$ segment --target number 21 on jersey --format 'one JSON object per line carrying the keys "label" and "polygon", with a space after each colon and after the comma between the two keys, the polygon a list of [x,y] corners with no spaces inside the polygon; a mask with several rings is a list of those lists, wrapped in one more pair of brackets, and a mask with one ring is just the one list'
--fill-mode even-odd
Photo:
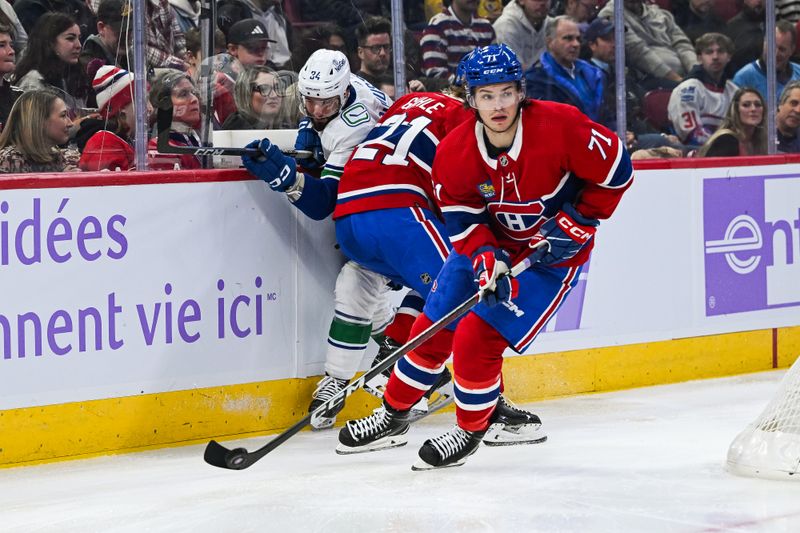
{"label": "number 21 on jersey", "polygon": [[352,159],[373,160],[381,153],[376,146],[382,146],[392,150],[383,156],[381,164],[406,166],[409,164],[408,157],[412,143],[415,139],[432,121],[426,117],[417,117],[409,122],[405,122],[407,114],[400,114],[388,118],[380,127],[373,130],[373,134],[380,132],[379,136],[367,140],[360,144],[354,154]]}

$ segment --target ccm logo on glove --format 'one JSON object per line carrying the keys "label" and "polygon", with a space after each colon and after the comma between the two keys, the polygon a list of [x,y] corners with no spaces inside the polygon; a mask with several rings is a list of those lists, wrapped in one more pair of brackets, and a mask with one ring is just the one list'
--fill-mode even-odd
{"label": "ccm logo on glove", "polygon": [[594,236],[594,227],[591,231],[587,231],[575,224],[574,221],[562,212],[557,219],[557,223],[564,231],[568,235],[576,241],[586,243]]}

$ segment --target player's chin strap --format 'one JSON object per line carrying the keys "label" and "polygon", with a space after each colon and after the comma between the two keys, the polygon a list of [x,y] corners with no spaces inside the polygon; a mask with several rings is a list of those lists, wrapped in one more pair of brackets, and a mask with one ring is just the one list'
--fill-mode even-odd
{"label": "player's chin strap", "polygon": [[[204,454],[204,460],[211,465],[224,469],[243,470],[252,465],[310,424],[311,420],[343,403],[352,393],[363,387],[366,383],[393,366],[401,358],[427,341],[437,333],[476,306],[484,296],[484,290],[480,290],[464,302],[402,346],[396,349],[393,353],[371,368],[358,378],[350,382],[347,386],[296,423],[253,452],[249,452],[244,448],[228,449],[212,439],[207,445]],[[517,276],[532,266],[537,260],[530,257],[539,254],[529,254],[501,276]],[[535,252],[545,241],[541,241],[530,247]]]}

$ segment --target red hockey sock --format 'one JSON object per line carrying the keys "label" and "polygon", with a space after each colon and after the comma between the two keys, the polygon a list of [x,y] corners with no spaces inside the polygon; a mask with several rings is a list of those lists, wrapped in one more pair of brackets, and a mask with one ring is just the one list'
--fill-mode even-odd
{"label": "red hockey sock", "polygon": [[385,335],[394,341],[399,344],[405,344],[410,337],[410,332],[416,317],[413,315],[398,311],[394,318],[393,322],[385,329]]}
{"label": "red hockey sock", "polygon": [[[384,399],[395,409],[404,410],[408,409],[418,401],[430,388],[436,381],[451,353],[453,332],[444,328],[422,345],[399,360],[394,369],[385,390]],[[429,327],[433,323],[426,315],[422,314],[417,319],[411,328],[410,339]]]}
{"label": "red hockey sock", "polygon": [[496,406],[497,399],[501,391],[503,354],[509,344],[495,329],[473,313],[469,313],[458,325],[453,341],[453,354],[456,410],[458,425],[467,431],[483,431],[488,427],[489,419]]}

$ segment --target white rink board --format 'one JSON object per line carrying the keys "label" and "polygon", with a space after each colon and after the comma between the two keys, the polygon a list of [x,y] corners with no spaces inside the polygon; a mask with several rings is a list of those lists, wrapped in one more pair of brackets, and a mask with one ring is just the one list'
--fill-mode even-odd
{"label": "white rink board", "polygon": [[[10,322],[9,344],[0,344],[0,410],[321,374],[327,334],[333,308],[332,288],[342,259],[334,247],[332,222],[311,222],[259,181],[9,190],[0,192],[0,270],[0,314]],[[564,310],[532,346],[531,353],[562,351],[796,325],[800,324],[800,307],[795,297],[800,281],[800,221],[800,193],[800,170],[794,165],[714,169],[640,171],[613,219],[600,225],[597,247],[582,282],[586,293],[571,296],[577,319],[565,325]],[[95,306],[103,319],[101,350],[90,333],[84,352],[79,347],[77,310]],[[22,253],[30,256],[35,248],[32,218],[34,199],[38,199],[41,263],[21,265],[14,243],[16,232],[22,231]],[[734,218],[737,198],[749,200],[741,213],[755,220],[749,241],[747,225],[726,244],[723,228]],[[34,356],[34,333],[30,323],[23,336],[18,331],[17,316],[33,312],[42,320],[42,356]],[[50,245],[56,257],[72,256],[58,264],[48,250],[48,232],[55,217],[67,218],[73,234]],[[241,338],[235,334],[228,319],[221,339],[217,299],[224,296],[226,317],[235,299],[240,296],[237,315]],[[756,271],[733,275],[725,270],[726,246],[740,247],[733,254],[733,264],[758,262]],[[78,227],[91,216],[99,223],[84,222],[84,255],[101,252],[96,260],[82,258],[78,245]],[[158,324],[150,345],[144,340],[157,303],[161,304]],[[166,340],[167,301],[171,304],[172,343]],[[256,298],[261,297],[261,332],[256,332]],[[184,340],[176,320],[184,304]],[[725,188],[740,182],[747,184],[742,194]],[[115,340],[124,342],[114,350],[109,339],[112,321]],[[61,310],[51,326],[53,341],[47,338],[47,322]],[[20,338],[25,339],[26,357],[19,358]],[[108,310],[109,293],[120,310]],[[106,231],[112,219],[118,235]],[[193,321],[192,309],[200,309],[201,317]],[[165,284],[171,283],[171,295],[165,295]],[[71,330],[65,324],[67,314],[73,322]],[[706,207],[710,197],[720,205]]]}
{"label": "white rink board", "polygon": [[[23,407],[269,380],[306,374],[297,353],[310,353],[311,371],[318,371],[324,354],[325,335],[332,313],[332,285],[343,259],[334,248],[331,225],[298,218],[284,197],[271,193],[261,181],[2,191],[0,198],[8,210],[2,217],[5,249],[7,226],[12,240],[0,279],[0,314],[7,318],[12,331],[9,346],[0,345],[0,410]],[[41,262],[26,266],[17,259],[14,234],[26,218],[33,220],[33,202],[38,203]],[[69,221],[74,239],[57,241],[51,246],[57,257],[72,256],[58,264],[48,251],[47,234],[53,219],[60,216]],[[85,350],[81,351],[78,309],[97,308],[102,321],[100,350],[96,342],[92,319],[86,319]],[[19,334],[17,315],[34,312],[41,320],[42,355],[36,356],[34,326],[28,321],[25,335]],[[102,237],[77,239],[78,229],[87,216],[98,219]],[[23,254],[34,256],[33,227],[21,232]],[[119,235],[114,235],[124,246],[105,234],[109,219]],[[91,258],[99,250],[102,256],[90,261],[80,255],[78,240]],[[224,328],[220,329],[219,299],[224,298]],[[261,301],[261,331],[256,328],[258,297]],[[25,338],[25,357],[20,357],[19,337]],[[69,198],[60,215],[56,213],[64,198]],[[156,305],[160,313],[153,329]],[[119,258],[109,258],[108,248]],[[230,318],[234,305],[236,320]],[[184,321],[179,320],[182,305]]]}

